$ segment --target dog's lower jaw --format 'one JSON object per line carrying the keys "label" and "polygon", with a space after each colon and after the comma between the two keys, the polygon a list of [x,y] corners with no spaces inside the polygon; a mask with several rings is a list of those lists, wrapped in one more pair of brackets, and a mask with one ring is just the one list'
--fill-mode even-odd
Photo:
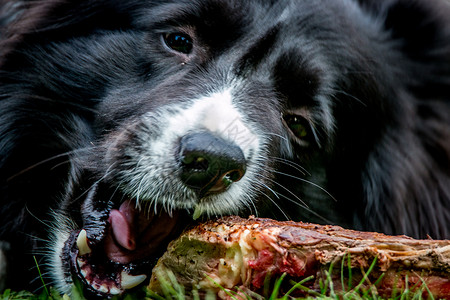
{"label": "dog's lower jaw", "polygon": [[[52,280],[53,285],[61,294],[72,295],[75,281],[80,281],[83,285],[83,289],[96,296],[107,297],[120,294],[129,289],[133,288],[141,283],[147,278],[147,274],[141,274],[135,275],[129,274],[128,266],[118,266],[123,269],[114,274],[102,273],[101,270],[92,267],[89,260],[92,253],[87,244],[86,231],[83,229],[69,232],[64,232],[61,230],[53,234],[55,238],[52,243],[52,253],[48,259],[51,268]],[[99,269],[104,269],[105,264],[101,264]],[[110,263],[108,266],[116,267],[114,263]]]}
{"label": "dog's lower jaw", "polygon": [[[49,247],[51,251],[46,259],[51,268],[52,283],[60,293],[71,295],[74,283],[79,281],[82,285],[84,291],[90,295],[110,298],[114,295],[120,294],[140,284],[148,277],[157,258],[161,255],[168,243],[180,233],[188,223],[190,217],[183,211],[173,211],[170,215],[164,211],[154,212],[141,211],[134,205],[134,201],[129,200],[122,203],[119,207],[113,208],[104,214],[109,215],[108,221],[97,224],[103,233],[100,237],[89,225],[85,230],[63,214],[55,214],[55,225],[51,233],[52,238]],[[91,239],[88,238],[90,231]]]}
{"label": "dog's lower jaw", "polygon": [[51,228],[50,237],[49,254],[47,260],[47,262],[51,270],[51,280],[57,290],[62,294],[70,295],[72,291],[73,280],[71,275],[70,266],[68,260],[64,259],[64,251],[66,242],[69,238],[73,230],[75,230],[75,224],[68,218],[58,214],[54,213],[55,222],[53,228]]}

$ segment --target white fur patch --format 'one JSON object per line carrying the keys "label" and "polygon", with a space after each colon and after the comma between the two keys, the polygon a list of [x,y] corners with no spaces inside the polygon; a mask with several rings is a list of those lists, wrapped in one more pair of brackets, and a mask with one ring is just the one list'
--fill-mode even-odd
{"label": "white fur patch", "polygon": [[71,291],[72,285],[71,277],[66,277],[64,273],[63,261],[61,258],[63,257],[62,252],[65,245],[65,242],[69,239],[71,231],[76,229],[75,224],[68,218],[62,214],[54,212],[53,214],[54,218],[53,226],[50,233],[50,240],[48,249],[52,250],[51,251],[47,263],[51,269],[52,283],[59,292],[70,295]]}
{"label": "white fur patch", "polygon": [[203,130],[207,130],[226,140],[234,143],[240,147],[246,157],[248,156],[250,149],[258,147],[257,136],[244,122],[241,114],[233,103],[231,88],[226,90],[216,93],[194,100],[192,106],[187,109],[180,110],[175,114],[162,116],[165,120],[167,125],[164,130],[163,135],[156,143],[152,143],[151,148],[152,153],[166,155],[165,149],[170,142],[192,131],[194,132]]}
{"label": "white fur patch", "polygon": [[[148,128],[148,133],[145,129],[139,134],[140,149],[127,149],[126,155],[131,157],[130,166],[126,171],[122,171],[123,190],[129,195],[137,199],[140,204],[145,203],[156,206],[162,206],[169,212],[173,209],[193,209],[209,215],[218,215],[236,213],[245,206],[250,207],[253,193],[257,189],[252,187],[259,159],[263,157],[264,147],[262,141],[262,135],[246,121],[233,99],[233,88],[226,88],[218,92],[215,92],[191,101],[186,105],[162,107],[159,111],[147,113],[144,117],[143,122]],[[247,172],[240,181],[233,183],[229,189],[223,193],[211,196],[205,201],[199,201],[196,194],[182,183],[176,174],[180,164],[176,160],[176,150],[180,139],[187,134],[202,131],[208,131],[223,139],[240,147],[247,162]],[[162,124],[161,131],[153,137],[148,135],[155,123]]]}

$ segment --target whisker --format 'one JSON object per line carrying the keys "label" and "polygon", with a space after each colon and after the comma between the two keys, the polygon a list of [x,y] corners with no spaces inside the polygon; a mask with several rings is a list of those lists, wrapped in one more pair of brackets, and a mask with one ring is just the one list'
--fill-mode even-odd
{"label": "whisker", "polygon": [[[36,220],[43,225],[48,228],[51,228],[51,221],[45,221],[41,219],[35,215],[34,214],[28,207],[29,206],[25,205],[25,208],[28,213]],[[32,235],[26,234],[33,238],[38,238]]]}
{"label": "whisker", "polygon": [[290,140],[286,137],[279,134],[268,132],[267,132],[264,134],[275,136],[283,140],[288,141]]}
{"label": "whisker", "polygon": [[84,191],[76,198],[73,200],[78,200],[80,199],[88,193],[93,189],[95,189],[101,181],[105,179],[110,173],[109,172],[113,167],[115,163],[112,163],[105,172],[105,173],[102,177],[97,180],[88,188]]}
{"label": "whisker", "polygon": [[[41,274],[37,276],[32,279],[31,279],[30,283],[41,282],[42,279],[44,278],[48,278],[51,273],[50,271],[46,271],[48,272],[41,273]],[[36,288],[33,293],[37,293],[35,292],[43,288],[43,286]],[[37,270],[37,266],[35,266],[32,268]],[[40,267],[44,266],[44,264],[39,264]]]}
{"label": "whisker", "polygon": [[66,164],[68,164],[72,161],[70,159],[68,160],[62,161],[62,162],[55,165],[50,169],[52,170],[57,169],[57,168]]}
{"label": "whisker", "polygon": [[254,201],[253,201],[249,200],[251,201],[246,201],[246,203],[250,203],[253,208],[253,210],[253,212],[251,207],[249,207],[250,213],[256,216],[257,217],[259,216],[258,211],[258,209],[257,209],[255,204]]}
{"label": "whisker", "polygon": [[[141,209],[141,199],[140,201],[142,191],[141,187],[145,178],[146,177],[142,176],[139,181],[139,184],[137,185],[136,192],[136,197],[135,195],[136,201],[136,209],[137,207],[140,211]],[[143,157],[137,162],[136,166],[136,170],[137,169],[141,166],[142,162],[144,159],[144,157]]]}
{"label": "whisker", "polygon": [[279,162],[283,163],[288,166],[293,168],[300,172],[301,174],[310,176],[311,174],[303,167],[299,164],[287,159],[281,158],[282,157],[269,156],[269,158]]}
{"label": "whisker", "polygon": [[328,224],[332,224],[333,222],[327,219],[321,215],[314,211],[308,207],[303,205],[292,199],[283,194],[280,194],[283,198],[295,204],[301,208],[305,209],[307,211],[315,216],[319,218]]}
{"label": "whisker", "polygon": [[[261,194],[265,196],[265,197],[271,201],[271,203],[275,205],[277,209],[281,212],[286,219],[289,220],[290,218],[278,204],[274,200],[273,198],[268,195],[264,193]],[[278,195],[276,195],[276,193],[265,184],[260,182],[254,182],[254,184],[263,188],[265,188],[271,191],[272,192],[278,197]]]}
{"label": "whisker", "polygon": [[319,189],[325,193],[331,198],[335,201],[337,202],[337,199],[327,191],[327,190],[315,183],[297,176],[274,170],[272,172],[282,175],[298,180],[309,184]]}
{"label": "whisker", "polygon": [[[278,198],[280,198],[281,197],[285,199],[303,209],[304,209],[315,216],[319,218],[328,224],[332,224],[332,222],[319,214],[311,209],[309,207],[305,202],[289,189],[278,182],[272,179],[267,177],[263,177],[265,179],[278,186],[286,191],[299,201],[297,201],[281,193],[277,193],[270,189],[275,195],[276,193]],[[263,176],[261,174],[260,177],[262,177]],[[266,184],[264,186],[267,188]]]}
{"label": "whisker", "polygon": [[111,202],[113,202],[114,197],[118,191],[119,189],[119,185],[117,185],[110,197],[109,200]]}
{"label": "whisker", "polygon": [[[57,102],[55,99],[39,95],[20,92],[16,92],[18,93],[11,93],[10,95],[22,98],[26,98],[35,100],[36,101],[44,101],[52,103]],[[65,105],[67,105],[67,108],[72,108],[76,110],[80,110],[80,109],[86,112],[91,112],[93,113],[98,112],[93,108],[89,107],[83,104],[76,102],[72,101],[70,102],[66,102]]]}
{"label": "whisker", "polygon": [[[276,192],[271,188],[265,184],[261,182],[258,182],[259,186],[261,186],[267,189],[276,197],[278,198],[276,199],[280,199],[280,198]],[[255,175],[267,180],[272,181],[270,182],[275,182],[272,180],[271,179],[259,174],[255,174]]]}
{"label": "whisker", "polygon": [[290,190],[286,187],[278,182],[270,178],[266,178],[266,180],[268,180],[274,184],[275,184],[286,191],[299,201],[299,205],[301,204],[303,207],[308,208],[308,206],[303,200]]}
{"label": "whisker", "polygon": [[92,150],[94,148],[98,148],[96,147],[85,147],[87,148],[82,148],[73,150],[58,154],[43,160],[32,165],[26,168],[7,178],[7,181],[10,181],[14,179],[19,176],[23,175],[25,173],[30,171],[35,168],[40,166],[53,160],[55,160],[59,158],[80,152]]}
{"label": "whisker", "polygon": [[[355,96],[348,93],[343,90],[331,89],[331,91],[337,93],[342,94],[351,98],[355,100],[364,106],[367,106],[367,104],[362,101],[362,100]],[[335,96],[332,97],[336,98]]]}

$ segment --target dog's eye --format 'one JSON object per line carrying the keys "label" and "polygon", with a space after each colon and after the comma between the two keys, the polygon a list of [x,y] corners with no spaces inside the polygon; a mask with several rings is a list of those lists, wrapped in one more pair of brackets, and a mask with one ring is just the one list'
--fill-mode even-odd
{"label": "dog's eye", "polygon": [[173,50],[182,53],[187,54],[191,53],[193,47],[193,43],[192,39],[188,35],[181,33],[169,33],[164,35],[164,40],[167,46]]}
{"label": "dog's eye", "polygon": [[293,134],[295,136],[299,139],[303,140],[309,138],[310,132],[310,126],[308,121],[304,118],[300,116],[294,115],[285,115],[283,117],[286,124]]}

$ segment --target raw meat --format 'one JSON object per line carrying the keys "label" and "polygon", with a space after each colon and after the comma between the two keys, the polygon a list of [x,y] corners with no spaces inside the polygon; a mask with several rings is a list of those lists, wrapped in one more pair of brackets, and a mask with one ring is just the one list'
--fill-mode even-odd
{"label": "raw meat", "polygon": [[[430,291],[436,299],[450,299],[450,241],[442,240],[417,240],[404,236],[392,236],[376,233],[347,230],[337,226],[326,226],[304,223],[274,221],[270,219],[229,217],[218,220],[206,222],[191,229],[170,244],[167,251],[160,259],[154,269],[149,288],[156,293],[163,293],[162,281],[175,279],[185,290],[187,296],[197,293],[215,293],[221,298],[228,298],[227,290],[239,291],[243,293],[263,293],[269,278],[276,278],[286,273],[284,281],[287,289],[292,286],[292,280],[299,281],[312,275],[303,285],[313,291],[320,291],[327,279],[333,286],[335,292],[353,290],[357,285],[359,289],[369,289],[375,282],[378,295],[388,297],[399,293],[406,287],[413,289],[422,289],[425,297]],[[308,293],[296,288],[297,295],[304,295]]]}

